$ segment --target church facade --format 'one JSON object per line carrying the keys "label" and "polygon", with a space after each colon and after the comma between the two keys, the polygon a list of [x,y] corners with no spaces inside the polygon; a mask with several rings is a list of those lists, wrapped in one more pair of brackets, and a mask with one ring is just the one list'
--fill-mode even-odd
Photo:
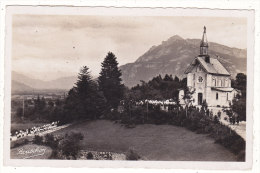
{"label": "church facade", "polygon": [[[195,90],[192,96],[193,100],[192,105],[196,106],[201,105],[205,101],[209,107],[228,107],[237,93],[237,91],[231,87],[231,76],[230,74],[220,61],[216,58],[211,57],[208,53],[209,46],[206,35],[206,28],[205,26],[201,42],[200,43],[200,54],[194,58],[192,62],[188,67],[185,72],[187,76],[187,87],[191,90]],[[181,90],[179,93],[180,104],[184,104],[184,100],[182,99],[184,95],[184,90]]]}

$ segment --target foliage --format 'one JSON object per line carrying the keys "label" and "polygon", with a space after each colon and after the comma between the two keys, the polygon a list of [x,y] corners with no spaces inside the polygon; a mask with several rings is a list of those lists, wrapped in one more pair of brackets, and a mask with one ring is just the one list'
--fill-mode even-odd
{"label": "foliage", "polygon": [[236,89],[240,90],[243,98],[246,98],[246,94],[247,82],[247,75],[246,75],[242,73],[238,73],[236,76],[235,82],[234,80],[232,83],[232,87]]}
{"label": "foliage", "polygon": [[76,159],[76,155],[77,156],[80,149],[80,141],[83,140],[83,135],[80,133],[75,133],[73,132],[69,134],[65,134],[65,138],[60,141],[59,149],[63,155],[67,157],[68,158]]}
{"label": "foliage", "polygon": [[70,122],[74,120],[91,119],[96,119],[100,116],[104,101],[103,97],[98,91],[97,83],[93,80],[90,74],[89,69],[88,67],[84,66],[80,71],[76,85],[69,91],[68,96],[65,101],[64,110],[64,116],[62,120],[66,122]]}
{"label": "foliage", "polygon": [[121,80],[121,72],[118,67],[118,63],[116,59],[116,57],[112,52],[108,52],[108,53],[103,62],[102,63],[102,67],[99,78],[98,79],[99,88],[103,93],[109,107],[113,108],[117,108],[117,105],[118,107],[120,101],[122,100],[123,96],[124,87],[122,83],[121,85],[122,78]]}
{"label": "foliage", "polygon": [[213,138],[214,138],[216,142],[222,145],[227,148],[235,154],[239,156],[239,160],[244,160],[243,154],[245,150],[245,141],[231,129],[220,122],[218,116],[212,116],[206,108],[199,109],[191,106],[184,110],[182,107],[174,107],[171,111],[167,112],[159,110],[157,107],[149,106],[149,111],[143,106],[138,107],[133,106],[127,111],[131,111],[131,115],[129,112],[122,113],[120,118],[122,123],[127,125],[125,126],[131,126],[139,124],[147,123],[158,124],[170,124],[187,128],[188,129],[197,133],[209,134]]}
{"label": "foliage", "polygon": [[247,77],[246,75],[242,73],[238,73],[236,77],[236,80],[232,82],[232,87],[241,91],[241,95],[237,95],[233,100],[231,106],[231,110],[237,114],[240,121],[243,120],[245,121],[246,119],[246,95],[247,81]]}
{"label": "foliage", "polygon": [[33,143],[36,144],[40,145],[43,144],[43,137],[38,135],[35,135],[33,139]]}
{"label": "foliage", "polygon": [[45,137],[45,144],[55,150],[56,149],[58,148],[59,141],[55,139],[53,135],[51,134],[47,134]]}
{"label": "foliage", "polygon": [[29,143],[28,139],[24,138],[25,139],[21,139],[14,141],[11,142],[11,149],[14,148],[25,145]]}
{"label": "foliage", "polygon": [[126,160],[139,160],[141,158],[138,154],[137,152],[132,149],[129,149],[126,154]]}
{"label": "foliage", "polygon": [[90,152],[88,152],[86,157],[88,160],[92,160],[94,157],[92,153]]}
{"label": "foliage", "polygon": [[231,107],[232,111],[236,112],[238,114],[240,122],[241,121],[246,121],[246,100],[245,98],[241,98],[239,99],[235,98],[232,103]]}
{"label": "foliage", "polygon": [[20,118],[23,117],[23,108],[19,107],[18,107],[16,112],[16,116]]}
{"label": "foliage", "polygon": [[178,96],[179,90],[180,89],[187,84],[185,83],[186,79],[180,80],[176,75],[174,78],[170,75],[166,74],[163,79],[161,75],[159,75],[155,77],[151,80],[147,82],[141,80],[141,84],[139,84],[133,87],[129,90],[126,90],[125,95],[125,99],[136,100],[155,99],[159,100],[166,99],[171,99],[178,100]]}

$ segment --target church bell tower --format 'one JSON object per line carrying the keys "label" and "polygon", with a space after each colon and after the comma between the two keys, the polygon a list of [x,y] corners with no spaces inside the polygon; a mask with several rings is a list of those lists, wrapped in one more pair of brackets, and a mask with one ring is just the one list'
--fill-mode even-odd
{"label": "church bell tower", "polygon": [[208,54],[208,43],[206,33],[206,28],[204,25],[204,30],[201,42],[200,43],[200,56],[207,56]]}
{"label": "church bell tower", "polygon": [[208,54],[208,43],[206,33],[206,28],[204,25],[204,30],[201,42],[200,43],[200,55],[198,56],[204,57],[205,62],[210,63],[210,56]]}

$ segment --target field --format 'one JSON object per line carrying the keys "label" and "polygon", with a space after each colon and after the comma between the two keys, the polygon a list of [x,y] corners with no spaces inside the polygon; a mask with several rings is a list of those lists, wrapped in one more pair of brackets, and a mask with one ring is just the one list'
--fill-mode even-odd
{"label": "field", "polygon": [[219,144],[214,143],[214,140],[206,135],[202,134],[197,134],[184,128],[170,125],[150,125],[152,124],[139,125],[134,128],[127,128],[119,124],[117,124],[111,121],[103,120],[99,120],[95,121],[87,121],[80,123],[74,124],[64,129],[54,132],[56,134],[64,135],[65,133],[76,132],[80,132],[85,136],[81,143],[82,149],[98,151],[108,151],[121,153],[125,153],[128,149],[132,148],[145,160],[190,161],[236,161],[236,156]]}

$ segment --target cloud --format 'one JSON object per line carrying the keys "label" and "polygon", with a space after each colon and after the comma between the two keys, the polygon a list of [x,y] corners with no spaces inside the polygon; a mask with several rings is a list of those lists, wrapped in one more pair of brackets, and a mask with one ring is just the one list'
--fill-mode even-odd
{"label": "cloud", "polygon": [[92,70],[93,75],[98,75],[101,63],[108,51],[114,52],[117,57],[120,65],[134,61],[152,46],[156,45],[176,34],[184,38],[201,38],[203,25],[207,25],[207,34],[209,42],[216,42],[233,47],[246,48],[246,19],[242,18],[222,18],[200,17],[172,17],[168,16],[162,17],[154,17],[108,16],[81,16],[57,15],[53,16],[49,15],[13,15],[13,24],[12,61],[14,70],[23,73],[30,74],[30,70],[35,75],[41,77],[45,75],[47,79],[54,79],[63,75],[75,75],[78,70],[81,66],[86,65]]}

